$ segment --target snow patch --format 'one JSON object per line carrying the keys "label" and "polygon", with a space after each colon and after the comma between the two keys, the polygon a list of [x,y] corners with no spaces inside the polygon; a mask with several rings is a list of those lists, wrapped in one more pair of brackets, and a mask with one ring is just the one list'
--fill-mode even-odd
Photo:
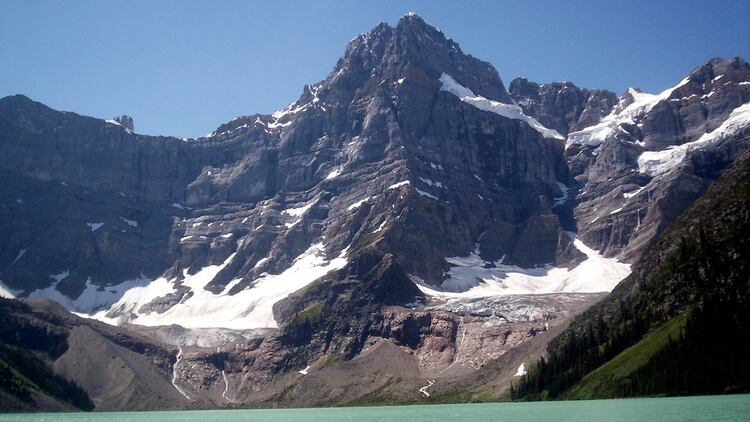
{"label": "snow patch", "polygon": [[132,133],[132,131],[115,120],[108,119],[104,121],[106,122],[106,123],[121,127],[123,129],[128,133]]}
{"label": "snow patch", "polygon": [[91,232],[97,231],[99,229],[105,224],[103,223],[86,223],[86,225],[90,227]]}
{"label": "snow patch", "polygon": [[358,208],[364,203],[368,201],[368,200],[372,198],[368,196],[363,199],[356,202],[355,202],[348,207],[347,210],[350,211],[354,210]]}
{"label": "snow patch", "polygon": [[113,324],[128,322],[135,324],[150,326],[177,324],[187,328],[215,328],[244,329],[273,328],[278,327],[273,315],[273,304],[302,288],[331,271],[344,267],[347,262],[346,256],[348,248],[343,250],[336,258],[326,259],[324,244],[315,243],[293,261],[291,267],[279,274],[264,273],[252,282],[251,286],[233,295],[229,295],[226,287],[222,293],[215,294],[205,289],[219,272],[229,264],[236,254],[230,255],[221,265],[210,265],[191,275],[185,270],[182,285],[190,289],[192,296],[185,298],[164,312],[158,313],[154,311],[146,312],[139,310],[143,305],[175,291],[173,282],[162,278],[138,288],[128,290],[119,301],[115,303],[108,309],[89,316]]}
{"label": "snow patch", "polygon": [[403,181],[390,185],[387,189],[387,190],[396,189],[402,186],[409,185],[410,183],[410,181],[406,180],[407,181]]}
{"label": "snow patch", "polygon": [[525,367],[525,363],[521,363],[521,364],[518,368],[516,373],[514,376],[514,377],[518,377],[526,375],[527,372]]}
{"label": "snow patch", "polygon": [[296,218],[290,222],[286,222],[285,225],[288,229],[298,224],[302,220],[302,216],[314,205],[316,201],[314,200],[300,207],[294,208],[290,208],[282,211],[281,213]]}
{"label": "snow patch", "polygon": [[545,127],[534,118],[524,114],[520,106],[513,104],[507,104],[485,98],[485,97],[475,95],[471,90],[461,85],[457,82],[448,74],[442,73],[440,79],[441,85],[441,91],[446,91],[460,98],[460,100],[473,106],[481,110],[491,112],[510,119],[525,121],[526,123],[546,138],[553,138],[563,140],[566,139],[556,131]]}
{"label": "snow patch", "polygon": [[238,284],[244,279],[240,278],[237,278],[232,280],[225,286],[225,287],[222,292],[221,295],[226,295]]}
{"label": "snow patch", "polygon": [[263,258],[259,259],[256,263],[253,268],[259,268],[269,260],[268,256]]}
{"label": "snow patch", "polygon": [[387,222],[387,219],[385,219],[379,226],[378,228],[372,231],[373,234],[382,231],[385,226]]}
{"label": "snow patch", "polygon": [[120,217],[120,219],[130,226],[133,227],[138,227],[138,222],[134,220],[132,220],[122,217]]}
{"label": "snow patch", "polygon": [[717,128],[713,131],[702,135],[697,140],[680,145],[670,147],[664,150],[658,151],[645,151],[638,157],[638,161],[639,172],[647,175],[653,177],[666,173],[681,163],[690,151],[702,149],[733,135],[737,134],[741,130],[750,126],[750,103],[746,103],[734,109],[726,120]]}
{"label": "snow patch", "polygon": [[333,179],[337,177],[342,173],[341,169],[337,169],[339,168],[332,170],[325,178],[325,180],[329,180]]}
{"label": "snow patch", "polygon": [[629,199],[638,195],[644,188],[645,190],[645,186],[643,187],[641,187],[633,191],[623,193],[623,197],[627,199]]}
{"label": "snow patch", "polygon": [[416,277],[411,276],[421,291],[428,295],[451,299],[476,298],[504,295],[527,294],[538,294],[564,292],[578,293],[611,291],[616,285],[630,273],[630,265],[620,262],[614,258],[606,258],[584,244],[571,232],[568,233],[575,247],[588,258],[571,270],[548,265],[532,268],[523,268],[513,265],[504,265],[501,259],[488,265],[479,255],[476,250],[464,257],[454,257],[445,259],[453,266],[448,273],[448,277],[441,285],[440,289],[429,287]]}
{"label": "snow patch", "polygon": [[78,314],[85,314],[82,316],[87,316],[102,309],[107,309],[115,303],[122,300],[125,294],[131,290],[149,284],[150,280],[143,276],[130,280],[126,280],[119,284],[110,286],[99,286],[94,284],[89,276],[87,280],[83,291],[76,299],[72,299],[65,295],[57,289],[58,283],[70,276],[70,271],[66,270],[58,274],[49,276],[55,280],[50,286],[30,292],[27,297],[37,299],[48,299],[56,301],[72,312]]}
{"label": "snow patch", "polygon": [[633,124],[660,102],[669,98],[673,91],[687,83],[689,79],[685,77],[681,82],[657,95],[639,92],[631,88],[627,91],[633,99],[633,102],[623,109],[620,109],[619,104],[609,115],[605,117],[597,124],[575,132],[571,132],[568,136],[567,145],[576,144],[592,146],[598,146],[608,138],[616,133],[622,124]]}

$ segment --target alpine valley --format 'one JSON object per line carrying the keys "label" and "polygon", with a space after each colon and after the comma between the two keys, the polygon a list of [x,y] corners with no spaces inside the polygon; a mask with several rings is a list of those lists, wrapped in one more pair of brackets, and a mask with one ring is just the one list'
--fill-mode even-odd
{"label": "alpine valley", "polygon": [[536,83],[519,77],[506,86],[493,66],[463,52],[457,43],[412,13],[393,26],[383,23],[352,40],[326,79],[304,87],[298,100],[278,112],[237,117],[197,140],[141,135],[129,116],[106,121],[52,109],[21,95],[0,98],[0,295],[0,406],[0,410],[118,410],[321,406],[696,393],[746,391],[750,388],[747,352],[748,331],[750,176],[750,65],[740,58],[708,60],[662,93],[650,94],[631,87],[621,96],[605,90],[580,88],[570,82]]}

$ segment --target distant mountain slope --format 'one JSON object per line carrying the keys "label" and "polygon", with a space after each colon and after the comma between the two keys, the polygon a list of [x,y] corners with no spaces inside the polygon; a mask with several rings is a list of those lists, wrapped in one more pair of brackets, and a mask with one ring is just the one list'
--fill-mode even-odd
{"label": "distant mountain slope", "polygon": [[175,407],[176,402],[182,405],[184,400],[171,384],[174,351],[166,349],[145,337],[118,327],[113,327],[100,322],[74,316],[58,305],[47,301],[33,301],[25,302],[0,298],[0,371],[3,375],[0,384],[0,410],[93,410],[131,410]]}
{"label": "distant mountain slope", "polygon": [[750,216],[750,153],[746,152],[689,208],[646,251],[633,272],[610,295],[575,319],[568,329],[550,343],[547,358],[540,361],[514,388],[514,399],[558,398],[594,398],[657,394],[691,394],[750,390],[750,365],[747,360],[750,349],[746,340],[750,334]]}

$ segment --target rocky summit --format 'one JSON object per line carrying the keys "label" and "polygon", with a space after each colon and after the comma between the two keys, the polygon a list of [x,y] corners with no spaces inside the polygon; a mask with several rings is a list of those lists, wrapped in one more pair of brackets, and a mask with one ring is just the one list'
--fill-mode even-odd
{"label": "rocky summit", "polygon": [[[73,381],[96,409],[357,404],[457,400],[501,396],[573,316],[603,297],[627,276],[649,246],[750,144],[750,66],[742,59],[712,59],[663,92],[650,95],[632,87],[620,97],[606,90],[580,88],[570,82],[535,83],[519,77],[506,88],[495,67],[463,52],[458,44],[414,14],[408,14],[394,26],[383,23],[351,40],[326,79],[304,87],[298,100],[276,113],[238,116],[200,139],[139,135],[129,115],[107,121],[55,110],[18,94],[0,101],[0,208],[0,294],[17,300],[0,302],[1,315],[17,327],[34,327],[61,339],[59,349],[0,330],[0,342],[15,350],[29,350],[63,379]],[[42,387],[30,402],[1,389],[14,408],[87,408],[86,400],[71,400]],[[127,386],[93,377],[87,362],[111,362]],[[0,362],[14,362],[14,354],[2,348]],[[159,393],[162,400],[139,400]],[[128,392],[115,400],[115,390]]]}

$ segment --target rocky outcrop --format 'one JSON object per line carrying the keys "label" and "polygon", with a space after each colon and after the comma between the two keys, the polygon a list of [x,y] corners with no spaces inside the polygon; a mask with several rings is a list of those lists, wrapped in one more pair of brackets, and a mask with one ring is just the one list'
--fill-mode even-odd
{"label": "rocky outcrop", "polygon": [[617,103],[617,97],[613,92],[606,90],[591,90],[580,88],[568,81],[539,84],[520,77],[512,81],[509,88],[511,97],[521,106],[526,114],[534,117],[547,127],[552,128],[565,135],[598,123],[601,119],[609,114]]}
{"label": "rocky outcrop", "polygon": [[114,120],[115,121],[128,130],[132,132],[135,130],[134,127],[134,123],[133,118],[127,115],[123,115],[119,117],[115,117]]}

